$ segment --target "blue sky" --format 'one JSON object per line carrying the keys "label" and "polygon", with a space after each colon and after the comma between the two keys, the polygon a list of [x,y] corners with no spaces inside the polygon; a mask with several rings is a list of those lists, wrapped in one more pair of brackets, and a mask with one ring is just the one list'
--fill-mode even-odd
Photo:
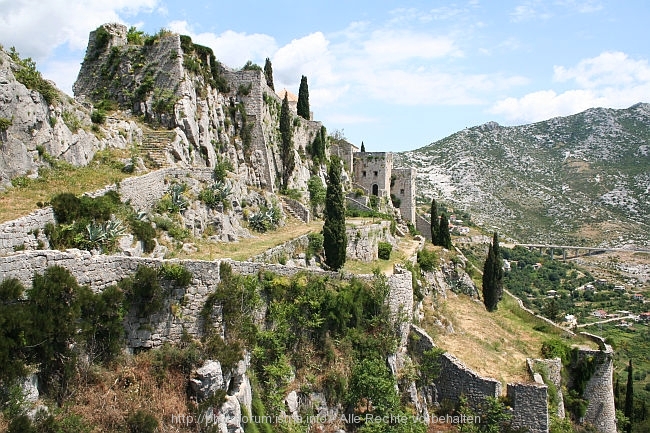
{"label": "blue sky", "polygon": [[276,90],[285,87],[296,94],[302,74],[308,77],[311,107],[316,120],[322,120],[329,131],[340,130],[353,143],[364,141],[367,151],[398,151],[416,149],[462,129],[491,121],[506,125],[523,124],[576,113],[591,107],[625,108],[638,102],[650,102],[650,25],[650,3],[646,0],[609,1],[605,0],[435,1],[329,1],[251,0],[198,2],[161,0],[0,0],[0,43],[6,48],[14,45],[23,57],[31,56],[44,74],[69,94],[84,55],[89,32],[104,22],[120,22],[152,34],[163,27],[192,37],[195,42],[212,47],[218,59],[231,68],[240,68],[248,59],[263,66],[266,56],[272,60]]}

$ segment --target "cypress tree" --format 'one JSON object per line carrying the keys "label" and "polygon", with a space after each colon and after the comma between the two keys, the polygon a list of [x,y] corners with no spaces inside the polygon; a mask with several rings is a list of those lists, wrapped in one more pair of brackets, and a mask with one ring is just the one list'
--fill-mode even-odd
{"label": "cypress tree", "polygon": [[451,236],[449,230],[449,223],[447,218],[446,213],[443,212],[441,216],[440,221],[438,237],[438,241],[437,245],[441,246],[447,249],[451,249],[452,245],[451,240]]}
{"label": "cypress tree", "polygon": [[292,138],[292,123],[288,101],[286,92],[281,107],[280,121],[281,145],[281,158],[283,166],[281,189],[286,190],[288,186],[288,183],[295,166],[295,159]]}
{"label": "cypress tree", "polygon": [[268,86],[273,90],[275,90],[274,88],[274,84],[272,66],[270,59],[267,57],[265,61],[264,72],[265,79]]}
{"label": "cypress tree", "polygon": [[365,153],[366,151],[365,146],[363,142],[363,140],[361,144],[360,152]]}
{"label": "cypress tree", "polygon": [[500,247],[497,232],[494,232],[493,236],[492,247],[494,254],[495,259],[494,268],[495,286],[496,290],[495,290],[497,302],[501,300],[503,295],[503,263],[500,251]]}
{"label": "cypress tree", "polygon": [[633,372],[632,361],[630,358],[628,368],[628,373],[626,390],[626,394],[624,411],[624,415],[629,419],[629,423],[627,425],[625,429],[625,433],[632,433],[632,423],[634,401],[633,380]]}
{"label": "cypress tree", "polygon": [[345,210],[344,197],[341,182],[341,163],[339,157],[333,157],[329,169],[326,196],[326,204],[324,212],[323,239],[323,244],[325,256],[325,263],[331,270],[338,270],[344,265],[346,258],[347,238],[345,224]]}
{"label": "cypress tree", "polygon": [[482,282],[483,301],[486,308],[489,312],[497,310],[497,303],[501,300],[503,291],[503,275],[502,260],[500,254],[500,250],[497,233],[495,231],[493,238],[493,242],[490,244],[487,258],[484,264]]}
{"label": "cypress tree", "polygon": [[437,208],[437,204],[435,199],[432,199],[431,207],[430,211],[431,215],[431,240],[434,245],[439,245],[438,241],[440,228],[440,221],[438,217]]}
{"label": "cypress tree", "polygon": [[299,90],[297,105],[297,114],[305,119],[310,119],[309,94],[307,81],[307,77],[303,75],[301,79]]}

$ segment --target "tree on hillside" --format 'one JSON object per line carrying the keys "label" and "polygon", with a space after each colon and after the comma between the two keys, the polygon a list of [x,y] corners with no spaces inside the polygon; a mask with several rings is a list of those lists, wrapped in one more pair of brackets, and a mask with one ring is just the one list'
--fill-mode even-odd
{"label": "tree on hillside", "polygon": [[341,163],[339,157],[333,157],[329,169],[326,196],[326,204],[324,212],[323,243],[325,258],[325,263],[331,270],[339,270],[345,262],[346,258],[347,238],[345,224],[345,208],[344,197],[341,182]]}
{"label": "tree on hillside", "polygon": [[281,145],[281,158],[283,167],[282,171],[281,188],[282,190],[286,190],[288,186],[288,183],[295,166],[295,158],[292,137],[292,121],[286,92],[281,107],[280,121]]}
{"label": "tree on hillside", "polygon": [[493,240],[489,247],[487,259],[484,264],[482,281],[483,301],[487,310],[491,312],[496,310],[498,302],[501,300],[503,291],[503,268],[497,232],[494,232]]}
{"label": "tree on hillside", "polygon": [[365,146],[363,141],[362,141],[360,149],[360,152],[365,153],[366,151]]}
{"label": "tree on hillside", "polygon": [[431,214],[431,240],[434,245],[438,245],[438,241],[440,228],[440,222],[438,217],[437,208],[437,204],[435,199],[432,199],[430,212]]}
{"label": "tree on hillside", "polygon": [[440,221],[437,245],[441,246],[447,249],[451,249],[452,247],[451,237],[449,229],[449,222],[445,212],[443,212],[441,216]]}
{"label": "tree on hillside", "polygon": [[307,81],[307,77],[303,75],[301,79],[298,96],[297,107],[297,114],[305,119],[310,119],[309,94]]}
{"label": "tree on hillside", "polygon": [[320,130],[316,135],[312,144],[310,148],[310,153],[315,163],[322,163],[326,162],[326,156],[327,136],[327,132],[325,126],[322,126]]}
{"label": "tree on hillside", "polygon": [[628,418],[629,422],[626,426],[625,433],[632,433],[633,417],[634,402],[633,379],[633,372],[632,361],[630,358],[628,368],[628,373],[626,390],[626,394],[624,411],[624,415]]}
{"label": "tree on hillside", "polygon": [[264,74],[267,85],[273,90],[275,90],[274,88],[274,84],[272,66],[270,59],[267,57],[265,61],[264,70]]}

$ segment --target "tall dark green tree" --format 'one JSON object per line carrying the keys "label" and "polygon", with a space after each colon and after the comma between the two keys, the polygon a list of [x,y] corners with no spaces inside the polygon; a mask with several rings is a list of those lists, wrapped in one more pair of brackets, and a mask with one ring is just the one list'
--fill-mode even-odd
{"label": "tall dark green tree", "polygon": [[32,317],[23,298],[24,287],[20,281],[14,278],[10,278],[0,282],[0,366],[0,385],[12,384],[15,379],[25,375],[27,371],[25,367],[26,359],[26,342],[24,337],[25,331],[30,325]]}
{"label": "tall dark green tree", "polygon": [[310,119],[309,94],[308,86],[307,81],[307,77],[303,75],[301,79],[298,96],[297,107],[297,114],[305,119]]}
{"label": "tall dark green tree", "polygon": [[281,181],[281,189],[286,190],[288,186],[288,182],[295,167],[295,159],[292,136],[293,134],[292,121],[287,96],[286,92],[281,107],[280,121],[281,145],[281,158],[283,166]]}
{"label": "tall dark green tree", "polygon": [[432,199],[430,212],[431,214],[431,240],[434,245],[438,245],[438,241],[440,228],[440,222],[437,211],[437,204],[435,199]]}
{"label": "tall dark green tree", "polygon": [[325,263],[331,270],[338,270],[344,265],[346,258],[347,238],[345,224],[345,207],[344,196],[341,183],[341,163],[339,157],[333,157],[329,169],[326,196],[326,204],[324,212],[323,239],[323,244],[325,256]]}
{"label": "tall dark green tree", "polygon": [[316,135],[310,149],[310,153],[315,162],[320,163],[324,163],[326,160],[327,133],[325,126],[322,126],[320,130]]}
{"label": "tall dark green tree", "polygon": [[267,57],[265,61],[264,70],[264,74],[266,82],[269,87],[274,90],[274,84],[272,66],[270,59]]}
{"label": "tall dark green tree", "polygon": [[628,372],[625,402],[624,415],[630,420],[625,429],[625,433],[631,433],[633,424],[634,399],[633,382],[633,372],[632,361],[630,358],[628,368]]}
{"label": "tall dark green tree", "polygon": [[360,152],[365,153],[366,151],[365,146],[363,141],[362,141],[360,149]]}
{"label": "tall dark green tree", "polygon": [[451,237],[449,229],[449,222],[445,212],[443,212],[440,218],[439,231],[438,236],[438,240],[437,245],[441,246],[447,249],[451,249],[452,247]]}
{"label": "tall dark green tree", "polygon": [[503,268],[497,232],[494,232],[493,240],[489,247],[488,255],[484,264],[482,282],[483,301],[487,310],[491,312],[496,310],[499,301],[501,300],[503,292]]}

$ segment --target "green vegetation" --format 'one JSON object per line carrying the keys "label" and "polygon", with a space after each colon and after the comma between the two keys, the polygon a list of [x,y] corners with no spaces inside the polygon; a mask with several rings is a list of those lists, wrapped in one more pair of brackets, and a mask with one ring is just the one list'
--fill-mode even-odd
{"label": "green vegetation", "polygon": [[392,246],[390,243],[386,242],[381,242],[381,240],[378,244],[378,258],[384,260],[389,260],[392,250]]}
{"label": "green vegetation", "polygon": [[288,103],[287,94],[285,93],[281,108],[279,127],[280,129],[281,138],[280,157],[282,162],[281,181],[281,189],[287,189],[289,181],[295,167],[293,140],[292,138],[293,132],[291,121],[291,116]]}
{"label": "green vegetation", "polygon": [[323,231],[324,241],[325,263],[331,270],[337,270],[341,268],[345,262],[346,258],[347,239],[345,223],[345,199],[343,193],[341,182],[341,163],[338,158],[333,157],[329,168],[325,210]]}
{"label": "green vegetation", "polygon": [[434,244],[441,246],[446,249],[451,250],[452,246],[451,237],[449,229],[449,222],[446,213],[443,212],[440,218],[439,228],[437,242]]}
{"label": "green vegetation", "polygon": [[424,248],[417,252],[417,263],[422,271],[429,272],[433,271],[438,265],[438,258],[436,252],[428,248]]}
{"label": "green vegetation", "polygon": [[269,207],[262,205],[259,211],[249,216],[248,221],[250,228],[260,233],[264,233],[268,231],[275,230],[279,225],[282,215],[280,208],[276,205]]}
{"label": "green vegetation", "polygon": [[430,231],[431,229],[431,238],[434,245],[440,245],[438,244],[440,229],[440,221],[438,215],[438,206],[436,202],[435,197],[431,202],[430,212],[431,218],[431,223],[430,221],[431,226]]}
{"label": "green vegetation", "polygon": [[59,98],[58,92],[52,84],[43,78],[41,74],[36,68],[36,63],[30,58],[21,59],[15,47],[11,47],[9,54],[11,58],[20,68],[14,72],[15,79],[29,89],[34,90],[41,94],[45,101],[50,105],[55,104]]}
{"label": "green vegetation", "polygon": [[231,188],[221,181],[216,181],[211,185],[204,188],[199,194],[198,198],[210,208],[215,209],[220,205],[224,210],[228,210],[231,206],[231,202],[227,199],[231,194]]}
{"label": "green vegetation", "polygon": [[275,90],[274,87],[274,81],[273,76],[272,65],[270,60],[268,57],[265,59],[264,72],[265,80],[267,85],[273,90]]}
{"label": "green vegetation", "polygon": [[1,117],[0,118],[0,133],[3,133],[7,131],[8,129],[12,124],[12,119]]}
{"label": "green vegetation", "polygon": [[307,81],[307,77],[303,75],[301,78],[301,82],[299,87],[299,91],[297,105],[297,112],[298,116],[308,120],[310,119],[309,92]]}
{"label": "green vegetation", "polygon": [[307,187],[308,185],[309,198],[313,214],[320,214],[319,209],[325,205],[326,199],[326,189],[319,175],[312,175],[308,181]]}
{"label": "green vegetation", "polygon": [[487,257],[483,267],[482,285],[483,301],[486,309],[491,312],[497,309],[497,306],[503,295],[503,264],[498,238],[496,231],[493,236],[493,240],[490,245]]}

